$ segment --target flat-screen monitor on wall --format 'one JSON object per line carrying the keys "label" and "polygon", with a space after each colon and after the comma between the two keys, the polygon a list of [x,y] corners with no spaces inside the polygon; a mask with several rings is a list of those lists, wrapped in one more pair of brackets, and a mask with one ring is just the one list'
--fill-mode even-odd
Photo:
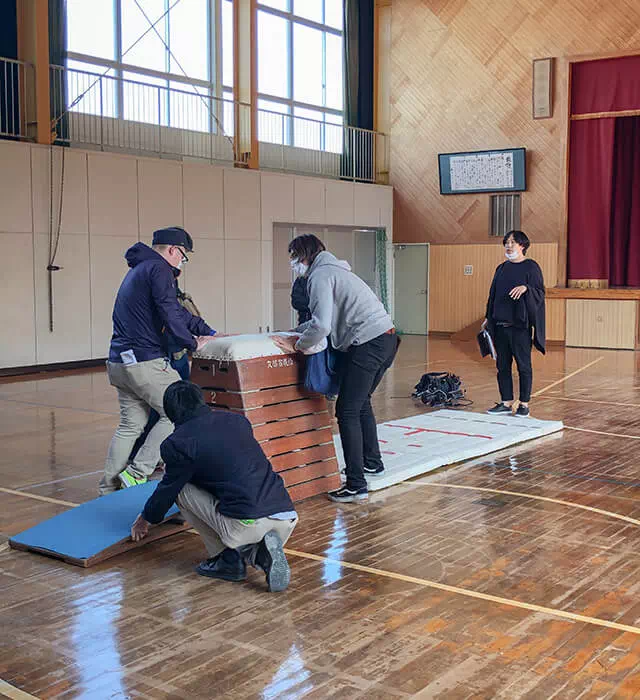
{"label": "flat-screen monitor on wall", "polygon": [[440,194],[464,194],[486,192],[495,193],[524,191],[526,187],[526,148],[521,148],[439,154]]}

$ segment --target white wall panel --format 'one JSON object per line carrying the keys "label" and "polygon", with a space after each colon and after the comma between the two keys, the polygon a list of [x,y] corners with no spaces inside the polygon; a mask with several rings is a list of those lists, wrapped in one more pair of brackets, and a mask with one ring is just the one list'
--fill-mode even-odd
{"label": "white wall panel", "polygon": [[226,332],[231,333],[256,333],[262,324],[261,320],[262,310],[261,255],[261,243],[257,241],[226,241],[225,252],[226,287]]}
{"label": "white wall panel", "polygon": [[295,198],[294,215],[294,223],[324,224],[325,210],[325,180],[318,178],[296,177],[294,187]]}
{"label": "white wall panel", "polygon": [[88,164],[89,226],[91,235],[127,235],[134,243],[138,238],[137,164],[135,157],[98,153],[88,153]]}
{"label": "white wall panel", "polygon": [[195,238],[223,239],[224,235],[224,221],[223,168],[210,166],[206,164],[183,163],[183,186],[184,228]]}
{"label": "white wall panel", "polygon": [[334,181],[325,181],[326,205],[325,223],[328,225],[350,225],[354,224],[354,184],[350,182]]}
{"label": "white wall panel", "polygon": [[263,240],[273,240],[273,222],[292,222],[294,218],[294,177],[285,175],[261,172],[261,210],[262,224],[261,231]]}
{"label": "white wall panel", "polygon": [[182,165],[176,162],[158,159],[139,159],[138,164],[138,192],[139,226],[140,237],[148,236],[158,229],[173,226],[183,226],[182,205]]}
{"label": "white wall panel", "polygon": [[21,234],[17,245],[16,234],[0,233],[0,246],[3,251],[2,289],[5,297],[0,305],[0,367],[9,367],[31,365],[36,363],[35,344],[35,328],[33,238],[32,234]]}
{"label": "white wall panel", "polygon": [[369,226],[376,227],[380,225],[380,206],[378,188],[365,184],[356,183],[354,186],[355,218],[353,223],[357,226]]}
{"label": "white wall panel", "polygon": [[224,172],[225,222],[225,238],[232,239],[260,240],[261,236],[260,199],[260,174],[256,171],[251,171],[238,169],[233,170],[226,168]]}
{"label": "white wall panel", "polygon": [[12,232],[21,233],[33,231],[32,217],[31,184],[30,146],[26,144],[0,141],[0,232]]}

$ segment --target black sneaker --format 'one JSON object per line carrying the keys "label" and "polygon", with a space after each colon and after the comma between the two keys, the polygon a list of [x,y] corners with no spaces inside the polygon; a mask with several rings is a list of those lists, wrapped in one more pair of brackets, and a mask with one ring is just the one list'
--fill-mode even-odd
{"label": "black sneaker", "polygon": [[256,567],[261,569],[265,572],[267,585],[270,592],[278,592],[286,590],[290,581],[290,569],[283,548],[282,541],[276,532],[272,530],[266,534],[258,546],[256,554],[255,563]]}
{"label": "black sneaker", "polygon": [[495,406],[487,410],[487,414],[512,414],[512,408],[506,405],[502,402],[494,404]]}
{"label": "black sneaker", "polygon": [[358,490],[352,489],[344,486],[336,490],[328,492],[327,496],[331,501],[345,503],[360,502],[368,500],[368,491],[366,487]]}
{"label": "black sneaker", "polygon": [[523,406],[525,405],[520,404],[515,414],[516,416],[521,417],[529,417],[530,415],[530,411],[528,406]]}
{"label": "black sneaker", "polygon": [[[246,580],[246,563],[235,551],[227,548],[223,552],[216,556],[202,562],[196,567],[196,571],[199,575],[228,581],[237,582]],[[236,556],[231,555],[232,551]]]}
{"label": "black sneaker", "polygon": [[369,467],[365,466],[363,470],[366,475],[373,476],[380,476],[384,474],[385,470],[384,466],[380,467]]}

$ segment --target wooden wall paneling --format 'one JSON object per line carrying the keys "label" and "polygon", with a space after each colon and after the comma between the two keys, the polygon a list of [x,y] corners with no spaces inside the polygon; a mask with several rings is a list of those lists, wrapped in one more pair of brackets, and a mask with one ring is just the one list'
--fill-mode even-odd
{"label": "wooden wall paneling", "polygon": [[546,299],[546,337],[547,341],[565,343],[566,325],[566,300],[562,299]]}
{"label": "wooden wall paneling", "polygon": [[636,344],[637,302],[632,300],[628,301],[619,301],[576,299],[566,299],[566,345],[577,347],[593,347],[617,349],[634,349]]}
{"label": "wooden wall paneling", "polygon": [[[500,241],[492,245],[431,245],[430,250],[429,314],[429,332],[455,332],[483,317],[491,281],[496,268],[504,259],[504,252]],[[546,286],[555,286],[557,271],[557,243],[536,243],[531,246],[529,256],[539,263],[543,271]],[[465,265],[473,265],[473,275],[464,275]]]}
{"label": "wooden wall paneling", "polygon": [[[392,0],[390,83],[391,164],[390,183],[396,188],[395,242],[469,243],[482,242],[487,236],[488,194],[444,197],[439,194],[437,153],[521,146],[528,148],[528,190],[522,194],[522,229],[538,242],[562,242],[566,216],[563,191],[568,93],[568,58],[577,53],[597,54],[615,47],[626,54],[640,51],[639,14],[635,4],[625,3],[603,3],[598,0],[539,0],[527,3],[520,0],[429,2],[418,0]],[[551,119],[533,120],[531,116],[531,83],[532,59],[550,55],[557,58],[553,101],[557,106]],[[559,247],[561,281],[563,276],[564,249]]]}

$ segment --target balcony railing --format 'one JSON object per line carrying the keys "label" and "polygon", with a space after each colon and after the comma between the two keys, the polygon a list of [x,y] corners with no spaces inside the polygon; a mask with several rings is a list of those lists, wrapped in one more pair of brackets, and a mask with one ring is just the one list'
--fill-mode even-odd
{"label": "balcony railing", "polygon": [[182,85],[178,88],[154,84],[52,65],[50,78],[53,118],[56,125],[58,140],[108,150],[150,153],[160,156],[189,157],[204,159],[214,162],[232,162],[243,159],[234,152],[234,133],[237,129],[248,130],[250,125],[250,106],[210,95],[201,87]]}
{"label": "balcony railing", "polygon": [[27,106],[30,102],[33,83],[33,66],[25,62],[7,58],[0,58],[0,136],[24,139],[28,138],[27,123]]}
{"label": "balcony railing", "polygon": [[[148,154],[177,158],[191,158],[224,163],[245,163],[251,154],[251,105],[214,96],[212,85],[179,83],[151,77],[145,82],[122,77],[111,72],[105,74],[58,66],[50,66],[51,113],[53,129],[59,142],[103,150]],[[341,118],[326,114],[326,121],[257,109],[257,135],[259,143],[259,164],[261,168],[368,182],[380,182],[388,171],[388,137],[382,133],[335,124]],[[27,73],[31,66],[18,62],[0,58],[0,135],[27,137],[24,107],[28,100]]]}

